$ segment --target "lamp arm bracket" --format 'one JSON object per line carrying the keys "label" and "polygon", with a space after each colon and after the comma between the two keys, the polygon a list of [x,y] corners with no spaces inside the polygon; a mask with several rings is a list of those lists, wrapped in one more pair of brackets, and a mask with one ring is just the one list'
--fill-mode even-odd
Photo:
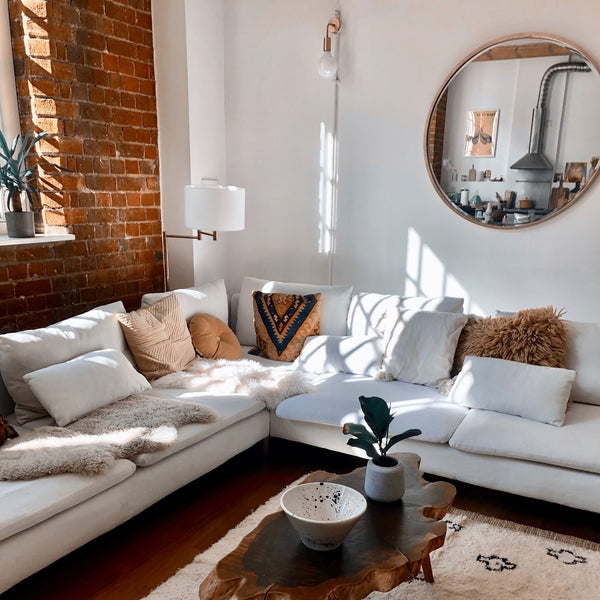
{"label": "lamp arm bracket", "polygon": [[326,37],[327,37],[331,34],[336,34],[340,31],[341,27],[341,22],[339,18],[338,17],[334,17],[329,20],[329,21],[327,25],[326,33]]}

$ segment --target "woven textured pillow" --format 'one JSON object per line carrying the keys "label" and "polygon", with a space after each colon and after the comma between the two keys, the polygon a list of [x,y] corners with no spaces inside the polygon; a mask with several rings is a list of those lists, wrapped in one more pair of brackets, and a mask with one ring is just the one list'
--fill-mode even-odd
{"label": "woven textured pillow", "polygon": [[18,434],[14,428],[1,414],[0,417],[0,446],[8,439],[18,437]]}
{"label": "woven textured pillow", "polygon": [[513,316],[488,317],[480,319],[471,317],[461,332],[455,355],[452,374],[456,375],[461,370],[465,356],[469,355],[474,356],[495,358],[548,367],[566,368],[567,330],[566,324],[561,318],[565,311],[558,311],[552,306],[519,311]]}
{"label": "woven textured pillow", "polygon": [[172,294],[150,306],[117,316],[139,370],[150,380],[184,369],[195,357],[195,351],[187,325],[176,296]]}
{"label": "woven textured pillow", "polygon": [[189,324],[189,328],[193,344],[196,350],[202,357],[210,359],[217,359],[221,358],[225,359],[234,360],[241,359],[242,355],[241,346],[233,331],[220,319],[210,314],[205,313],[201,313],[193,316]]}
{"label": "woven textured pillow", "polygon": [[320,331],[321,299],[321,293],[302,295],[279,293],[265,293],[254,290],[253,295],[255,328],[256,332],[256,348],[252,349],[249,353],[274,360],[290,362],[296,359],[300,353],[307,337],[319,335]]}

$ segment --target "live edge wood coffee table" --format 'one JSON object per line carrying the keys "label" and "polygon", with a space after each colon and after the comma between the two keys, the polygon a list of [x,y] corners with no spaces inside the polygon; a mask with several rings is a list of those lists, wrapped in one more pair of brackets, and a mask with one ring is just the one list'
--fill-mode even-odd
{"label": "live edge wood coffee table", "polygon": [[[327,552],[313,551],[304,546],[281,509],[265,517],[255,529],[245,537],[234,551],[221,560],[199,587],[200,600],[360,600],[373,591],[388,591],[400,584],[416,577],[422,568],[426,582],[434,582],[429,553],[443,545],[447,526],[442,518],[450,508],[456,493],[454,486],[444,482],[428,483],[422,479],[419,470],[420,459],[416,454],[403,453],[394,455],[402,461],[405,470],[406,490],[402,500],[388,504],[368,500],[368,509],[338,549]],[[311,474],[303,482],[332,481],[346,485],[364,493],[364,467],[345,475],[336,475],[321,471]]]}

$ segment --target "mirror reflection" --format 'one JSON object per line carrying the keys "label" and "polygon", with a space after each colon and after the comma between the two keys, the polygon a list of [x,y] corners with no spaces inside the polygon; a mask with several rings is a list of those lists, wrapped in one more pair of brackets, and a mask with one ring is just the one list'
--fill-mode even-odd
{"label": "mirror reflection", "polygon": [[569,42],[535,34],[504,38],[476,52],[449,76],[431,110],[428,122],[426,145],[429,173],[440,195],[460,215],[477,223],[499,227],[530,225],[552,216],[571,205],[589,186],[600,168],[600,76],[593,62]]}

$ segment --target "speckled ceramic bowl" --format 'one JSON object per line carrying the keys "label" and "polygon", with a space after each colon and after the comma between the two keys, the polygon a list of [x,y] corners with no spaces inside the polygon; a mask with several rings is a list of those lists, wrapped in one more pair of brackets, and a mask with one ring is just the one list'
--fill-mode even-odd
{"label": "speckled ceramic bowl", "polygon": [[332,550],[340,546],[343,541],[358,520],[366,512],[367,502],[363,495],[352,488],[339,484],[324,482],[302,484],[294,487],[283,494],[280,503],[282,508],[305,546],[312,549],[321,551]]}

